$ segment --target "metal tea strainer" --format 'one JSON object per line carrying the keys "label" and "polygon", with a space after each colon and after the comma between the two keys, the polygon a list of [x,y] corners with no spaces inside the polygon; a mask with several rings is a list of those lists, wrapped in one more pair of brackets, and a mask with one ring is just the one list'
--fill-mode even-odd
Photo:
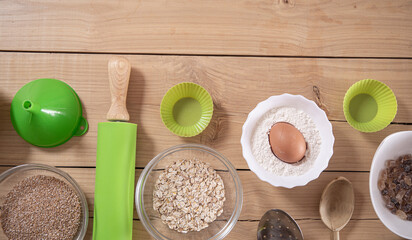
{"label": "metal tea strainer", "polygon": [[271,209],[264,214],[261,219],[258,226],[257,237],[258,240],[303,240],[303,236],[301,231],[298,225],[294,219],[290,215],[283,211],[278,209]]}

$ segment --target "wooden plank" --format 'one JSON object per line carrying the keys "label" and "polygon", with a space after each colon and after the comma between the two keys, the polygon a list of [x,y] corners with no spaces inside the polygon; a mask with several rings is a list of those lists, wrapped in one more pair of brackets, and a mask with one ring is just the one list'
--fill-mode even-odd
{"label": "wooden plank", "polygon": [[[241,129],[247,115],[224,116],[213,120],[209,127],[199,136],[187,140],[174,135],[165,128],[158,115],[158,110],[150,106],[145,106],[139,118],[137,140],[136,167],[142,168],[159,153],[167,148],[179,144],[190,143],[200,143],[214,148],[225,156],[239,169],[249,169],[248,165],[243,157],[240,143]],[[45,149],[32,146],[20,138],[11,126],[8,115],[2,115],[0,119],[0,153],[0,165],[17,165],[27,163],[43,163],[55,166],[95,166],[97,134],[97,120],[91,125],[88,133],[81,137],[75,137],[63,145],[55,148]],[[346,122],[332,122],[335,137],[334,154],[331,159],[327,170],[364,171],[369,171],[374,154],[381,141],[388,135],[395,132],[407,130],[412,130],[412,125],[391,125],[380,132],[367,134],[361,133],[350,127]],[[90,124],[93,119],[88,118]]]}
{"label": "wooden plank", "polygon": [[[374,153],[380,142],[389,134],[404,130],[412,130],[411,125],[392,125],[380,132],[367,134],[356,131],[343,121],[341,103],[346,90],[355,78],[360,79],[364,71],[372,72],[371,75],[384,78],[396,93],[399,105],[396,122],[410,122],[412,118],[412,103],[409,96],[412,89],[412,60],[347,60],[331,59],[326,61],[321,59],[257,58],[208,57],[136,56],[127,56],[131,61],[133,66],[131,84],[129,88],[128,105],[132,122],[138,123],[137,158],[136,167],[143,167],[159,152],[176,144],[192,142],[205,144],[214,148],[229,158],[236,168],[244,169],[249,168],[242,155],[240,143],[241,129],[249,111],[259,102],[270,96],[287,92],[303,95],[310,99],[317,100],[327,111],[330,119],[340,121],[332,123],[336,140],[334,149],[335,153],[330,162],[328,170],[368,171]],[[0,165],[14,165],[33,162],[41,162],[57,166],[95,166],[97,123],[105,120],[105,116],[109,105],[109,95],[107,75],[107,60],[110,55],[44,54],[26,54],[2,53],[0,59],[0,81],[2,85],[0,91]],[[12,127],[9,116],[10,101],[19,88],[29,81],[40,77],[51,77],[64,80],[76,90],[82,100],[86,116],[89,122],[89,131],[85,136],[75,137],[67,143],[56,148],[45,149],[32,146],[23,141],[16,133]],[[210,125],[205,132],[194,138],[180,138],[169,132],[161,121],[159,114],[159,105],[163,95],[170,86],[183,81],[193,81],[201,84],[212,93],[215,104],[215,113]],[[322,90],[319,98],[313,93],[313,85]]]}
{"label": "wooden plank", "polygon": [[320,219],[319,208],[319,203],[321,195],[326,185],[331,181],[339,176],[343,176],[350,180],[354,185],[355,199],[355,209],[352,219],[377,219],[377,215],[374,212],[369,193],[369,173],[339,172],[325,172],[321,174],[319,178],[302,187],[297,187],[292,189],[278,188],[271,185],[258,179],[256,175],[252,172],[246,172],[238,172],[241,180],[244,191],[244,204],[241,215],[241,220],[255,220],[260,218],[268,209],[277,208],[287,211],[293,217],[299,219],[309,218],[312,219]]}
{"label": "wooden plank", "polygon": [[[297,219],[320,219],[319,210],[319,202],[321,194],[324,188],[330,181],[339,176],[343,176],[347,178],[354,184],[355,198],[355,210],[353,215],[353,219],[378,219],[374,211],[371,203],[368,188],[368,184],[369,174],[360,172],[356,173],[352,172],[325,172],[321,174],[319,178],[311,182],[304,187],[300,187],[289,189],[274,187],[269,184],[258,179],[256,175],[250,171],[238,171],[244,192],[243,199],[243,205],[240,220],[258,220],[268,209],[277,208],[285,210],[292,216]],[[71,175],[78,183],[80,187],[85,194],[88,202],[90,215],[93,215],[94,201],[95,168],[60,168],[64,171]],[[141,170],[137,170],[135,179],[137,183]],[[7,168],[1,167],[0,170],[2,172]],[[138,218],[136,211],[133,217]]]}
{"label": "wooden plank", "polygon": [[246,0],[239,1],[235,0],[212,2],[199,0],[193,1],[132,1],[113,2],[109,0],[78,0],[63,2],[45,0],[39,1],[7,1],[0,1],[0,49],[5,50],[92,52],[199,54],[248,55],[330,56],[381,57],[412,57],[412,29],[411,20],[412,3],[407,0],[390,1],[382,0],[369,1],[365,0],[352,1],[326,0],[305,1],[299,0],[260,0],[251,2]]}
{"label": "wooden plank", "polygon": [[[341,232],[341,239],[366,240],[375,240],[377,239],[388,240],[403,239],[398,237],[389,230],[378,220],[351,220],[345,228]],[[303,233],[305,239],[310,240],[329,239],[331,233],[323,223],[321,220],[297,220],[298,223]],[[255,239],[258,222],[238,222],[236,226],[228,236],[228,239]]]}
{"label": "wooden plank", "polygon": [[[126,55],[131,62],[132,70],[128,98],[128,106],[131,112],[131,121],[139,122],[139,116],[143,113],[139,106],[150,105],[157,110],[162,98],[168,89],[177,83],[187,81],[199,83],[209,91],[214,101],[216,112],[222,115],[231,115],[237,113],[247,114],[260,102],[273,95],[278,95],[284,93],[299,94],[315,101],[327,111],[329,119],[336,120],[345,120],[342,109],[343,99],[347,89],[356,81],[367,78],[373,78],[384,82],[392,88],[397,98],[399,106],[395,122],[411,122],[412,116],[412,104],[409,97],[412,86],[412,59],[326,59],[312,58],[308,59],[292,58],[268,58],[168,56]],[[89,54],[73,54],[1,53],[0,64],[2,88],[1,95],[2,102],[10,102],[15,92],[25,83],[36,78],[52,77],[64,80],[76,90],[82,100],[89,118],[95,118],[100,121],[104,121],[110,99],[108,88],[107,62],[111,55]]]}
{"label": "wooden plank", "polygon": [[[378,239],[385,240],[397,240],[402,239],[389,230],[378,220],[351,220],[345,228],[340,233],[341,235],[341,239],[350,239],[374,240]],[[298,223],[303,233],[305,239],[310,240],[329,239],[330,232],[321,220],[297,220]],[[241,221],[236,224],[234,228],[225,239],[231,239],[235,240],[244,239],[256,239],[256,234],[258,222],[256,221],[251,222],[247,221]],[[133,226],[133,239],[153,239],[145,229],[139,220],[135,220]],[[85,239],[90,240],[92,239],[92,228],[93,222],[90,218],[87,234]]]}
{"label": "wooden plank", "polygon": [[[241,128],[247,116],[225,116],[218,119],[215,118],[203,134],[189,140],[178,137],[169,132],[163,125],[158,115],[158,109],[153,110],[151,106],[146,106],[140,118],[138,132],[136,166],[142,168],[156,155],[167,148],[176,145],[191,142],[208,145],[225,155],[238,169],[247,169],[248,166],[242,155],[242,149],[240,144]],[[12,127],[7,114],[0,123],[4,123],[0,136],[0,151],[4,152],[0,157],[0,164],[5,165],[16,165],[26,163],[45,163],[56,166],[95,166],[95,159],[97,135],[97,130],[96,126],[91,125],[88,133],[81,137],[75,137],[67,143],[56,148],[44,149],[29,145],[19,137]],[[412,125],[391,125],[382,131],[368,134],[361,133],[350,127],[347,123],[333,122],[333,128],[335,139],[334,155],[331,159],[327,170],[335,170],[368,171],[375,152],[381,141],[388,135],[395,132],[406,130],[412,130]]]}

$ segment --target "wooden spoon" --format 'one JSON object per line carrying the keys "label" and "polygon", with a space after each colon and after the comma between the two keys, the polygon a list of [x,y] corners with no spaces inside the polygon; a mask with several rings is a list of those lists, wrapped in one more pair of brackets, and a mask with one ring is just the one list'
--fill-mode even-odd
{"label": "wooden spoon", "polygon": [[338,178],[330,182],[325,188],[322,194],[320,202],[320,212],[321,218],[323,222],[327,227],[333,231],[330,239],[339,240],[339,231],[344,228],[349,221],[351,217],[354,210],[354,192],[352,184],[349,180],[343,177],[338,177]]}

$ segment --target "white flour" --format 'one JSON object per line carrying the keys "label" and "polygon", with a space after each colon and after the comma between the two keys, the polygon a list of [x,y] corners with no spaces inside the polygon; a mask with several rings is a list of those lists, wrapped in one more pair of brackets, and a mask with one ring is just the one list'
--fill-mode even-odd
{"label": "white flour", "polygon": [[[312,120],[304,111],[289,107],[284,107],[280,108],[269,110],[258,122],[252,139],[252,153],[259,164],[267,170],[279,176],[295,176],[302,175],[312,167],[320,151],[321,141],[320,134]],[[276,157],[272,152],[268,136],[269,131],[273,125],[278,122],[288,122],[297,128],[302,134],[307,144],[307,148],[304,159],[294,164],[285,163]]]}

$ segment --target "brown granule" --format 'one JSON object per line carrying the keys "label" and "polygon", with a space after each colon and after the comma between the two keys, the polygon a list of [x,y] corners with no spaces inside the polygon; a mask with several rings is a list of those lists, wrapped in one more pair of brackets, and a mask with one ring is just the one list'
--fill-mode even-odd
{"label": "brown granule", "polygon": [[381,192],[382,196],[387,208],[394,214],[395,214],[402,219],[412,221],[412,155],[404,155],[395,160],[389,160],[385,162],[386,168],[381,171],[379,180],[378,181],[378,188]]}
{"label": "brown granule", "polygon": [[66,240],[73,239],[77,232],[80,224],[81,210],[80,199],[73,189],[66,183],[54,177],[41,175],[26,178],[16,185],[13,188],[7,195],[4,203],[1,207],[1,213],[0,218],[2,227],[5,234],[9,239],[16,240],[32,240],[36,239],[53,240]]}

